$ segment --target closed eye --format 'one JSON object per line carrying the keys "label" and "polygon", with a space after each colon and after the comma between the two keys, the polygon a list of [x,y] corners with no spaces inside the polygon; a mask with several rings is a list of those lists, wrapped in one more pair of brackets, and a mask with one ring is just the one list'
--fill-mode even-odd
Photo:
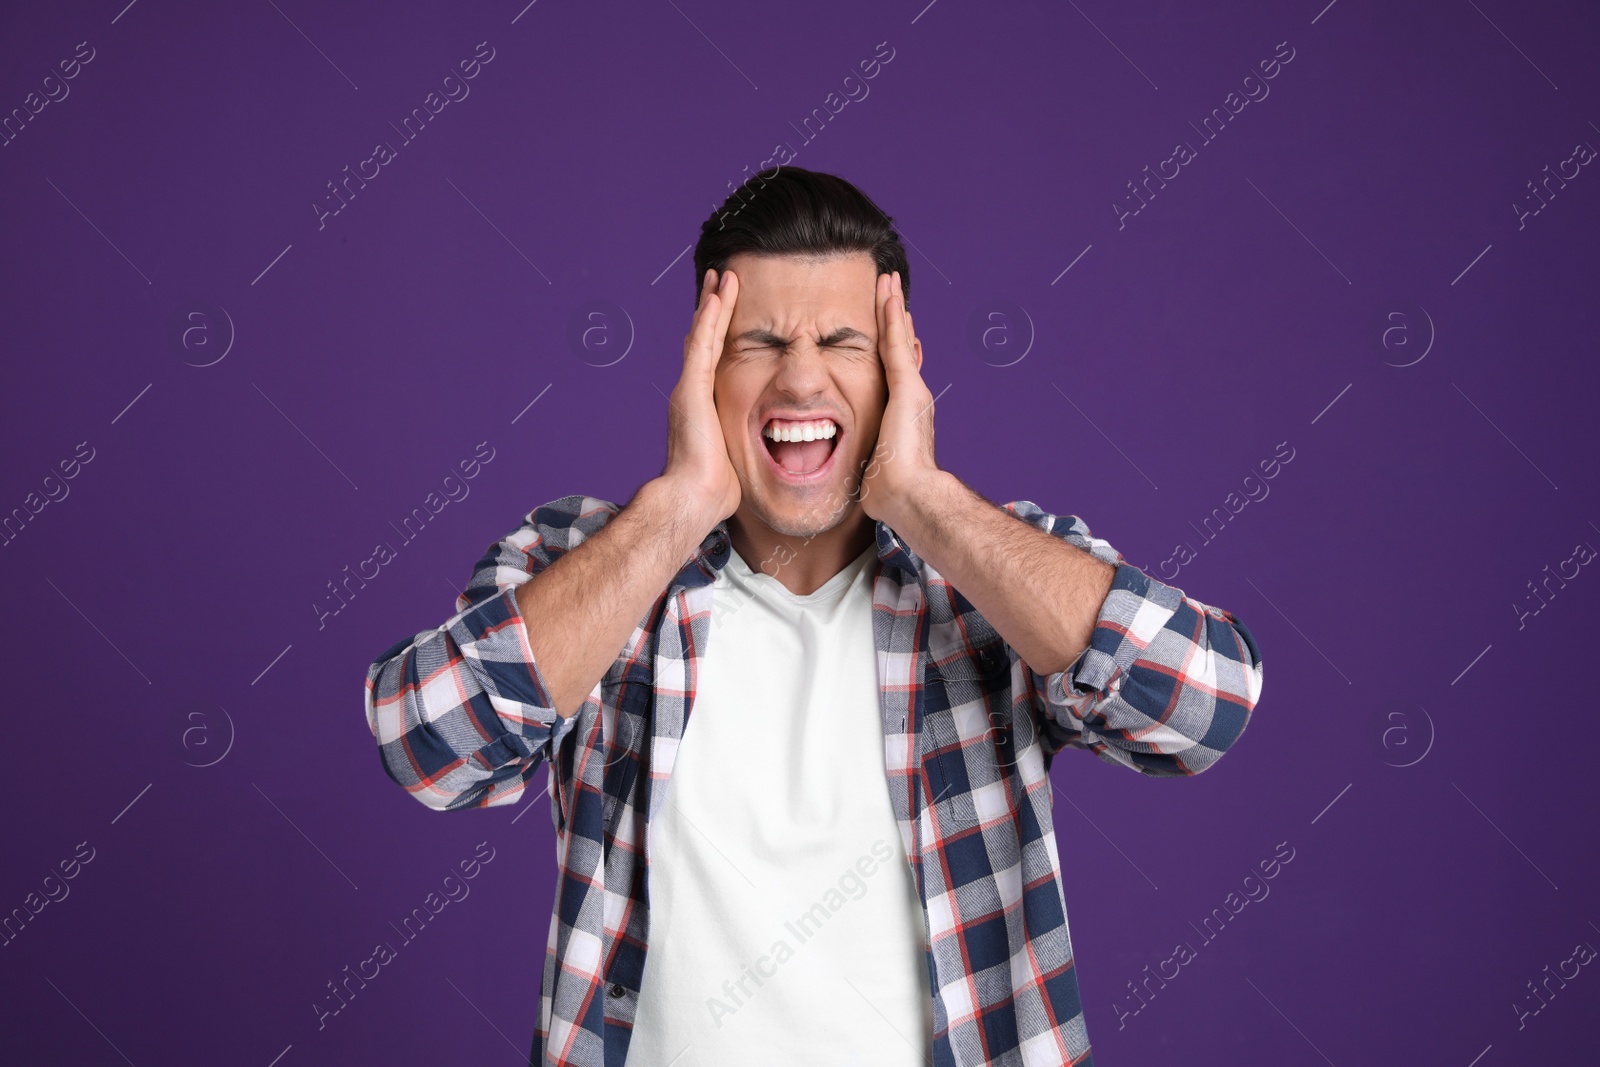
{"label": "closed eye", "polygon": [[849,327],[842,327],[827,336],[819,339],[818,343],[822,347],[844,348],[859,350],[870,350],[874,345],[873,339],[859,331]]}
{"label": "closed eye", "polygon": [[[767,329],[758,328],[746,331],[733,339],[739,352],[772,350],[788,350],[795,342],[791,339],[782,337]],[[859,351],[875,351],[875,340],[860,331],[850,327],[841,327],[816,341],[819,347]],[[749,346],[742,342],[750,342]]]}

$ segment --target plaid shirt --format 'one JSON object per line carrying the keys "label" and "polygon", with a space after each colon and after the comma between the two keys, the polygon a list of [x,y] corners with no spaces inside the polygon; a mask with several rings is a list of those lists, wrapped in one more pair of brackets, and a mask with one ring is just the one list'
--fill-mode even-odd
{"label": "plaid shirt", "polygon": [[[1057,517],[1026,501],[1004,505],[1016,517],[1116,567],[1087,649],[1064,672],[1036,675],[965,598],[880,521],[876,526],[873,604],[886,775],[894,814],[926,916],[926,963],[934,1001],[933,1062],[936,1067],[1082,1065],[1092,1064],[1066,915],[1047,770],[1056,752],[1070,745],[1150,776],[1193,775],[1208,768],[1240,735],[1261,693],[1263,665],[1254,639],[1240,621],[1142,573],[1075,516]],[[450,620],[385,650],[366,673],[366,713],[388,775],[430,809],[447,810],[516,804],[541,763],[546,764],[559,871],[530,1064],[623,1067],[648,946],[649,901],[643,847],[649,821],[661,810],[711,632],[712,585],[730,553],[726,521],[712,531],[655,602],[577,714],[565,719],[554,712],[514,595],[516,588],[593,534],[621,509],[615,503],[574,494],[537,508],[481,558]]]}

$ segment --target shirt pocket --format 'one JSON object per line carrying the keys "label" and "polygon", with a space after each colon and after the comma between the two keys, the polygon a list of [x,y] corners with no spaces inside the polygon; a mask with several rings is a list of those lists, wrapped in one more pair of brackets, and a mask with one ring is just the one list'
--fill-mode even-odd
{"label": "shirt pocket", "polygon": [[1010,699],[1010,661],[1003,641],[997,637],[969,646],[964,645],[938,663],[939,656],[930,656],[924,676],[928,691],[925,718],[929,746],[935,750],[936,759],[928,771],[939,776],[929,783],[941,817],[951,829],[962,829],[980,822],[974,792],[1005,781],[1014,762]]}
{"label": "shirt pocket", "polygon": [[1002,675],[1009,663],[1003,640],[996,638],[980,644],[962,648],[943,663],[930,663],[945,681],[977,682],[986,681]]}
{"label": "shirt pocket", "polygon": [[997,637],[968,646],[964,645],[950,653],[931,655],[927,670],[942,684],[949,708],[953,710],[978,700],[1004,711],[1009,707],[1010,661],[1004,641]]}

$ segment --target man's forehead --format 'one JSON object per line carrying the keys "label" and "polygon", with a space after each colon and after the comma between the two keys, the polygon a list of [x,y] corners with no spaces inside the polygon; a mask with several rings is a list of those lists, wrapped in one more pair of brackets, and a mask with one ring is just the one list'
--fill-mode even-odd
{"label": "man's forehead", "polygon": [[864,287],[870,295],[878,274],[875,262],[869,254],[859,253],[820,255],[755,255],[744,253],[733,257],[724,267],[740,276],[741,290],[757,296],[789,289],[802,289],[823,294],[839,293],[854,296]]}
{"label": "man's forehead", "polygon": [[775,272],[752,270],[741,272],[731,265],[730,270],[739,275],[740,291],[735,310],[742,308],[752,315],[769,318],[801,314],[874,312],[876,273],[872,270],[843,269],[824,267],[815,272]]}
{"label": "man's forehead", "polygon": [[859,252],[829,255],[737,256],[726,267],[740,276],[740,294],[734,309],[737,330],[731,335],[733,340],[758,340],[766,343],[787,342],[800,334],[812,334],[835,343],[854,339],[871,341],[876,334],[876,264],[869,254]]}

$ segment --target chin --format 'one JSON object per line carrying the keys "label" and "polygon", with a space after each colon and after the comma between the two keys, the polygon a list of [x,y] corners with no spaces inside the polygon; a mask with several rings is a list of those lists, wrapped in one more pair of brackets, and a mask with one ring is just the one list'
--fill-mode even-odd
{"label": "chin", "polygon": [[775,515],[769,512],[759,513],[758,517],[771,529],[782,536],[809,539],[813,538],[834,528],[840,524],[848,510],[848,506],[836,509],[804,508],[792,513],[786,511]]}
{"label": "chin", "polygon": [[746,499],[751,501],[754,517],[781,536],[809,539],[833,529],[845,521],[859,505],[857,499],[847,491],[853,483],[848,477],[840,477],[826,482],[814,482],[802,488],[783,484],[764,484],[755,492],[748,484],[742,488]]}

